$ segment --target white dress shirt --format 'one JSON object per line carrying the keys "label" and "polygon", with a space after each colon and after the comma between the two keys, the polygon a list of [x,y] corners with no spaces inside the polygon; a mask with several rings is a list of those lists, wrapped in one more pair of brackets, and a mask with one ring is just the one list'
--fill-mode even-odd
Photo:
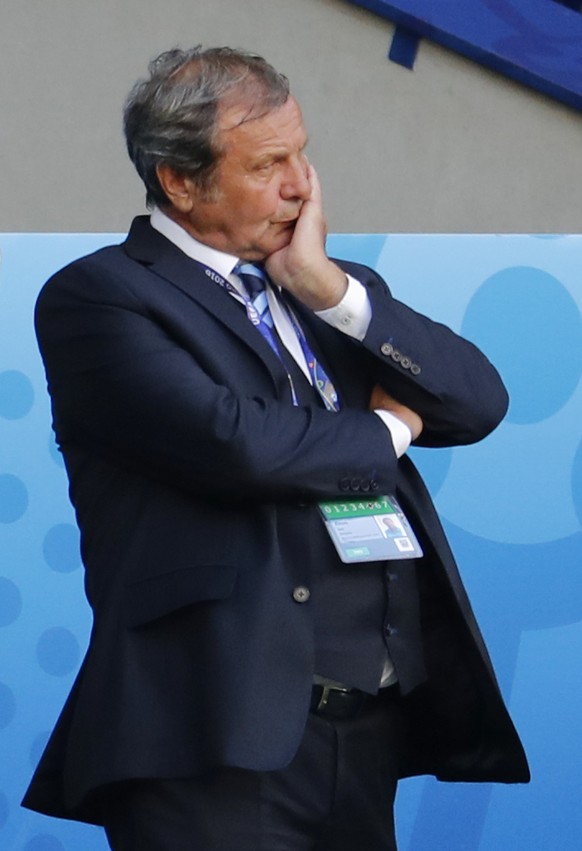
{"label": "white dress shirt", "polygon": [[[195,239],[183,228],[157,208],[151,214],[151,225],[188,256],[219,273],[240,293],[245,291],[240,279],[233,271],[240,258],[209,246]],[[347,274],[348,288],[342,300],[335,306],[315,313],[326,323],[357,340],[363,340],[370,324],[372,312],[366,289],[361,283]],[[268,286],[266,291],[273,322],[283,344],[308,380],[312,385],[312,378],[306,363],[304,354],[289,316]],[[396,456],[400,457],[408,450],[412,437],[409,428],[399,419],[388,411],[374,410],[389,431]]]}
{"label": "white dress shirt", "polygon": [[[188,256],[217,272],[234,287],[239,294],[244,292],[242,281],[233,271],[240,258],[218,250],[198,241],[156,207],[151,214],[151,225]],[[357,340],[363,340],[370,324],[372,312],[365,286],[348,274],[348,289],[341,301],[335,306],[315,313],[328,324]],[[283,344],[312,385],[312,378],[306,363],[304,354],[289,316],[271,289],[267,286],[266,291],[273,322]],[[376,409],[377,414],[388,429],[397,458],[403,455],[409,447],[412,436],[408,426],[389,412]],[[397,676],[391,659],[387,654],[381,677],[380,687],[386,687],[396,682]]]}

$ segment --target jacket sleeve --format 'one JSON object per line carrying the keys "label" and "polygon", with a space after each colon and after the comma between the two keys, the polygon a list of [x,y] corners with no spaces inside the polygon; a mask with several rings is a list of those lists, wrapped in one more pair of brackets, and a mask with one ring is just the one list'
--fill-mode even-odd
{"label": "jacket sleeve", "polygon": [[[377,417],[366,410],[347,409],[338,414],[317,408],[293,407],[289,401],[272,395],[239,391],[232,379],[238,364],[221,362],[221,337],[190,347],[186,340],[196,338],[196,311],[182,319],[181,329],[164,322],[163,312],[126,275],[116,274],[97,259],[87,258],[62,270],[43,288],[36,307],[36,328],[52,401],[55,433],[66,458],[69,449],[120,467],[201,496],[227,499],[306,500],[344,496],[352,492],[393,492],[396,482],[397,462],[388,432]],[[223,370],[224,381],[203,362],[204,352]]]}
{"label": "jacket sleeve", "polygon": [[394,298],[383,280],[373,270],[354,264],[341,263],[343,267],[366,285],[372,308],[372,319],[365,338],[361,344],[362,368],[368,370],[373,383],[378,382],[393,396],[419,414],[424,424],[423,432],[416,442],[420,445],[436,447],[469,444],[481,440],[497,426],[507,412],[508,396],[498,372],[479,349],[444,325],[429,319]]}

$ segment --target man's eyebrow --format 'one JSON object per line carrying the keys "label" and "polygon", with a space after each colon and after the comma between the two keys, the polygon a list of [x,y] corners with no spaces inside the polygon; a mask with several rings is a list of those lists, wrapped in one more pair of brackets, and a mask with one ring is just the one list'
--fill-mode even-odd
{"label": "man's eyebrow", "polygon": [[[285,158],[289,155],[289,151],[285,149],[284,144],[279,147],[275,147],[271,149],[257,153],[256,156],[257,161]],[[308,145],[309,139],[307,138],[303,145],[299,149],[298,153],[302,153]]]}

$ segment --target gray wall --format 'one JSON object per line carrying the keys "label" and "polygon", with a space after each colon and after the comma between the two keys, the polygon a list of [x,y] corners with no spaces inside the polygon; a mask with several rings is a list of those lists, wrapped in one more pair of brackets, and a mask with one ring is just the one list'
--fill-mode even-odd
{"label": "gray wall", "polygon": [[582,140],[582,115],[427,42],[422,43],[413,72],[386,60],[393,28],[387,21],[338,0],[4,0],[0,23],[0,130],[1,182],[0,231],[124,231],[133,215],[143,210],[143,193],[125,153],[120,128],[120,106],[133,81],[144,73],[149,58],[172,45],[229,44],[259,51],[288,76],[303,107],[311,139],[309,153],[323,180],[330,231],[397,232],[576,232],[582,230],[582,174],[579,151]]}

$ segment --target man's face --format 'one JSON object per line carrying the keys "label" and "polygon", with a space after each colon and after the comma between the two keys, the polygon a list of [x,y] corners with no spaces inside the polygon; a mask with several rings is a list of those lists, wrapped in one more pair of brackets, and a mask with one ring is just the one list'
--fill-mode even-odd
{"label": "man's face", "polygon": [[290,97],[283,105],[257,118],[242,121],[248,111],[246,107],[235,106],[224,109],[220,118],[219,143],[224,152],[217,166],[215,187],[210,199],[203,200],[196,186],[187,179],[188,202],[185,209],[179,213],[178,220],[192,236],[204,243],[247,260],[260,261],[289,243],[303,202],[312,194],[307,174],[307,162],[303,152],[307,139],[300,109],[294,98]]}

